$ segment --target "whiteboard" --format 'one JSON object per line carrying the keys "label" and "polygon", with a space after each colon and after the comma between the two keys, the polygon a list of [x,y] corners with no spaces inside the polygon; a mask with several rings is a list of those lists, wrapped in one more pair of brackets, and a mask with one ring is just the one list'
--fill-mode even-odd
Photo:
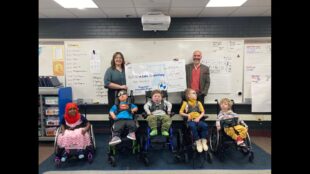
{"label": "whiteboard", "polygon": [[[173,39],[151,38],[153,39],[83,39],[69,40],[65,41],[66,59],[65,63],[66,67],[66,78],[67,86],[71,86],[73,90],[73,99],[82,98],[94,102],[107,103],[106,89],[102,88],[103,78],[105,71],[110,65],[113,53],[119,51],[123,53],[127,63],[145,63],[152,62],[171,61],[176,58],[179,59],[184,59],[186,64],[192,63],[192,55],[194,50],[202,50],[203,63],[211,67],[211,84],[210,90],[208,95],[205,99],[206,103],[214,103],[214,99],[225,97],[233,98],[237,104],[242,102],[242,95],[238,96],[238,92],[242,92],[243,83],[243,55],[244,43],[243,39],[208,38],[200,39],[201,38],[187,39],[183,38]],[[90,71],[90,64],[91,54],[93,50],[100,54],[100,73],[95,74]],[[169,100],[173,103],[180,103],[180,93],[169,93]],[[212,67],[225,67],[230,69],[218,71],[218,73],[212,74],[212,72],[216,72]],[[145,99],[144,96],[139,96],[135,98],[137,103],[144,103]],[[78,73],[73,73],[72,67],[79,71]],[[73,48],[69,44],[79,45]],[[83,81],[80,83],[73,83],[77,80]],[[221,89],[214,85],[219,83]],[[76,64],[75,68],[68,64]],[[96,84],[93,83],[96,78]]]}
{"label": "whiteboard", "polygon": [[206,45],[208,49],[203,53],[205,55],[201,62],[209,67],[210,73],[210,77],[211,81],[209,91],[210,94],[219,94],[234,95],[230,97],[237,101],[235,102],[240,102],[241,96],[236,96],[238,92],[242,92],[242,74],[242,69],[239,68],[243,63],[243,56],[244,40],[227,40],[225,41],[216,41],[208,42],[209,45]]}
{"label": "whiteboard", "polygon": [[107,91],[104,87],[103,82],[103,72],[108,66],[107,62],[109,62],[107,59],[102,57],[99,45],[92,41],[85,41],[81,42],[71,41],[65,41],[66,57],[65,65],[66,73],[66,86],[72,87],[72,94],[73,100],[82,99],[85,101],[83,102],[92,103],[96,102],[103,103],[108,103],[107,95]]}
{"label": "whiteboard", "polygon": [[251,83],[252,75],[262,75],[271,75],[271,43],[247,43],[245,44],[244,55],[244,101],[246,101],[250,102],[252,98]]}
{"label": "whiteboard", "polygon": [[269,74],[261,74],[257,73],[259,74],[253,74],[251,77],[251,92],[252,100],[251,111],[254,112],[271,112],[271,75]]}
{"label": "whiteboard", "polygon": [[[46,45],[40,44],[39,47],[39,62],[39,76],[53,76],[55,75],[53,69],[53,62],[55,62],[59,60],[64,60],[64,45]],[[65,83],[65,75],[56,75],[61,83],[64,85]]]}
{"label": "whiteboard", "polygon": [[162,90],[167,90],[168,93],[175,92],[182,92],[186,88],[185,63],[185,59],[178,59],[170,61],[151,62],[141,63],[131,63],[125,66],[126,76],[126,81],[128,88],[128,90],[132,90],[134,95],[145,95],[145,91],[157,89]]}

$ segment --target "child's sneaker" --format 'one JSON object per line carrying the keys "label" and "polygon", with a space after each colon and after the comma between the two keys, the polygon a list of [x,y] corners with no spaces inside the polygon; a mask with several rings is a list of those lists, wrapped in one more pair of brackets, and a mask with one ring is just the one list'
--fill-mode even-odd
{"label": "child's sneaker", "polygon": [[84,158],[84,154],[80,154],[78,157],[79,159],[83,159]]}
{"label": "child's sneaker", "polygon": [[163,131],[160,133],[164,136],[169,136],[169,132],[167,131]]}
{"label": "child's sneaker", "polygon": [[135,132],[131,132],[133,133],[129,133],[127,136],[127,138],[132,140],[136,140],[136,137]]}
{"label": "child's sneaker", "polygon": [[78,157],[79,159],[83,159],[84,157],[83,150],[81,148],[78,153],[79,154]]}
{"label": "child's sneaker", "polygon": [[203,150],[202,144],[200,139],[198,140],[196,140],[196,147],[198,152],[201,153]]}
{"label": "child's sneaker", "polygon": [[239,136],[238,136],[236,140],[238,146],[245,146],[243,139]]}
{"label": "child's sneaker", "polygon": [[121,139],[117,136],[114,136],[110,142],[109,141],[109,145],[113,146],[118,144],[121,143]]}
{"label": "child's sneaker", "polygon": [[206,141],[206,139],[202,139],[202,146],[204,151],[208,151],[207,139]]}
{"label": "child's sneaker", "polygon": [[67,156],[63,156],[61,159],[61,162],[65,162],[67,158]]}
{"label": "child's sneaker", "polygon": [[157,129],[153,129],[150,133],[150,136],[154,136],[158,134],[157,131]]}
{"label": "child's sneaker", "polygon": [[64,151],[62,157],[61,158],[61,162],[65,162],[66,161],[68,152]]}

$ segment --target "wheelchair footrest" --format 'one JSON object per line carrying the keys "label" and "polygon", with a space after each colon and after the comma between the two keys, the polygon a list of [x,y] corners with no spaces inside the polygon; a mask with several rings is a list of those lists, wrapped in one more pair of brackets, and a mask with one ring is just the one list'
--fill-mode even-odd
{"label": "wheelchair footrest", "polygon": [[151,138],[151,143],[166,143],[167,141],[167,137],[161,136],[154,136],[152,137]]}

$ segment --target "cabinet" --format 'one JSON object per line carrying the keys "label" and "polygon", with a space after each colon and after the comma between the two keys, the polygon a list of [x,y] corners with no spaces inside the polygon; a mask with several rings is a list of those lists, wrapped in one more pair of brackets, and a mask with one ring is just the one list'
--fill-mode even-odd
{"label": "cabinet", "polygon": [[72,91],[71,87],[63,87],[59,88],[51,87],[39,87],[39,93],[38,97],[39,103],[39,108],[38,127],[38,131],[39,141],[54,141],[55,137],[55,133],[60,123],[63,118],[64,110],[65,112],[65,107],[68,102],[72,102]]}

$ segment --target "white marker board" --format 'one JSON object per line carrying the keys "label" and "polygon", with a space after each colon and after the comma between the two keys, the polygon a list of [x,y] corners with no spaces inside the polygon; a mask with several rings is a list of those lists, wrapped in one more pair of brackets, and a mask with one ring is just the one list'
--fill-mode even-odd
{"label": "white marker board", "polygon": [[[107,103],[106,89],[102,88],[102,82],[105,71],[110,65],[113,53],[119,51],[123,53],[126,61],[132,63],[142,63],[153,62],[170,61],[176,58],[180,59],[184,59],[186,64],[192,62],[192,54],[194,50],[201,50],[203,55],[203,63],[210,67],[211,73],[211,85],[209,93],[206,99],[206,103],[214,103],[214,99],[225,97],[233,98],[237,104],[242,102],[242,96],[238,96],[238,92],[242,92],[243,83],[243,57],[244,41],[241,39],[227,39],[223,38],[201,39],[196,38],[192,39],[157,39],[87,39],[65,40],[66,60],[66,85],[73,87],[73,99],[81,98],[95,102]],[[100,54],[100,73],[91,73],[91,54],[93,50]],[[180,103],[180,93],[170,93],[169,100],[173,103]],[[136,103],[144,103],[144,97],[140,96],[136,98]],[[98,71],[98,66],[93,66],[92,71]],[[78,79],[82,81],[81,83],[73,83],[73,81],[78,81]],[[70,46],[67,44],[75,44],[79,47]],[[217,72],[216,68],[224,68]],[[76,64],[74,68],[72,64]],[[94,78],[96,82],[94,83]]]}

